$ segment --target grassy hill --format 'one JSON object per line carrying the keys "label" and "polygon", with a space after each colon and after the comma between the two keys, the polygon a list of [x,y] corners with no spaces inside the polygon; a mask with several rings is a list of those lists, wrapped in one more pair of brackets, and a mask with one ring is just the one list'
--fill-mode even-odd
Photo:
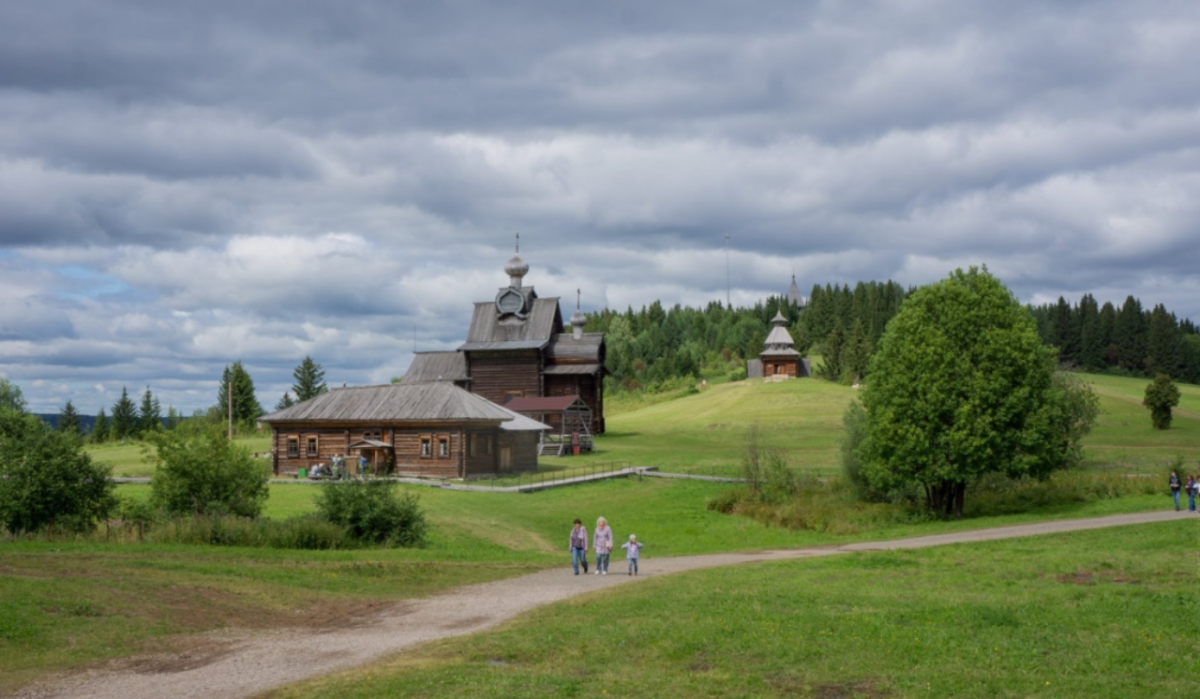
{"label": "grassy hill", "polygon": [[[718,385],[696,394],[618,414],[608,419],[608,433],[597,441],[598,454],[590,458],[602,460],[627,460],[639,465],[658,465],[662,470],[734,475],[745,450],[747,429],[757,423],[764,446],[787,450],[797,468],[819,471],[837,470],[842,413],[858,392],[854,389],[820,380],[805,379],[773,383],[754,380]],[[1092,386],[1100,400],[1100,415],[1093,433],[1085,440],[1086,463],[1090,466],[1136,471],[1150,469],[1161,470],[1161,465],[1179,456],[1184,459],[1187,469],[1195,469],[1200,455],[1200,386],[1179,384],[1182,398],[1170,431],[1153,430],[1147,409],[1141,405],[1147,379],[1080,374]]]}

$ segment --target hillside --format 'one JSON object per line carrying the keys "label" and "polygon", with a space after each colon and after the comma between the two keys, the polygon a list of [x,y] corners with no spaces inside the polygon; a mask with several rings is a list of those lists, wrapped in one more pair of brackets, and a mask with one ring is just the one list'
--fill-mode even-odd
{"label": "hillside", "polygon": [[[803,379],[771,384],[756,380],[720,384],[698,393],[609,417],[607,434],[597,440],[598,453],[591,458],[601,460],[626,460],[641,465],[655,465],[663,470],[732,475],[736,471],[746,447],[746,434],[751,425],[758,424],[763,445],[786,450],[799,468],[821,471],[837,470],[842,413],[858,391],[822,380]],[[1095,390],[1100,400],[1101,413],[1093,433],[1084,441],[1087,466],[1119,468],[1132,471],[1159,466],[1178,456],[1186,461],[1185,469],[1196,470],[1200,454],[1200,386],[1179,384],[1182,399],[1170,431],[1154,431],[1147,411],[1140,403],[1148,380],[1100,375],[1081,375]]]}

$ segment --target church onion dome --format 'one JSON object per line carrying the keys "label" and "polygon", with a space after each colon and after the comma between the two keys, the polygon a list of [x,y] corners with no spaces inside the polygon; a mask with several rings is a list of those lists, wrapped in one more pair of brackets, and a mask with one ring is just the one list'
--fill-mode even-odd
{"label": "church onion dome", "polygon": [[777,326],[781,327],[787,323],[786,317],[783,317],[781,311],[777,311],[776,315],[771,322]]}
{"label": "church onion dome", "polygon": [[521,287],[521,279],[529,272],[529,266],[519,254],[515,254],[505,265],[505,271],[512,281],[512,286]]}
{"label": "church onion dome", "polygon": [[576,312],[571,316],[569,321],[570,325],[580,328],[584,327],[587,322],[587,318],[580,310],[576,310]]}

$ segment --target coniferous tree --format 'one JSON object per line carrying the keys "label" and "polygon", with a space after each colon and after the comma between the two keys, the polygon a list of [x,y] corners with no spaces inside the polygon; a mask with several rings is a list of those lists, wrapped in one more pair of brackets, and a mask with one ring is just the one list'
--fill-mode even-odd
{"label": "coniferous tree", "polygon": [[263,415],[263,410],[256,398],[253,381],[239,359],[233,365],[225,367],[220,384],[217,408],[218,418],[223,421],[229,415],[228,398],[232,392],[232,418],[236,425],[248,426]]}
{"label": "coniferous tree", "polygon": [[1145,365],[1145,319],[1140,301],[1129,295],[1118,313],[1114,329],[1114,343],[1117,349],[1118,366],[1131,373],[1140,373]]}
{"label": "coniferous tree", "polygon": [[119,441],[137,436],[139,426],[136,406],[129,396],[126,388],[123,387],[122,394],[112,407],[111,429],[113,438]]}
{"label": "coniferous tree", "polygon": [[165,429],[172,430],[179,426],[183,419],[182,414],[172,406],[168,406],[168,410],[165,420]]}
{"label": "coniferous tree", "polygon": [[869,361],[871,356],[871,343],[865,332],[862,320],[858,319],[854,323],[852,330],[847,338],[841,353],[841,369],[843,375],[847,375],[853,381],[858,381],[867,375]]}
{"label": "coniferous tree", "polygon": [[294,380],[293,391],[296,395],[295,402],[302,402],[327,392],[328,388],[324,380],[325,372],[322,366],[314,361],[310,356],[306,356],[302,362],[295,369],[293,373]]}
{"label": "coniferous tree", "polygon": [[99,410],[94,423],[90,438],[93,443],[100,444],[107,442],[110,437],[110,428],[108,419],[103,406]]}
{"label": "coniferous tree", "polygon": [[289,392],[285,392],[275,407],[275,411],[280,411],[292,406],[297,402],[293,400]]}
{"label": "coniferous tree", "polygon": [[142,398],[138,419],[138,428],[139,434],[143,434],[149,431],[157,430],[162,428],[162,424],[161,405],[157,397],[153,396],[150,387],[147,386]]}
{"label": "coniferous tree", "polygon": [[1078,361],[1079,366],[1087,371],[1100,371],[1104,366],[1104,355],[1105,343],[1102,334],[1100,313],[1097,303],[1091,294],[1085,294],[1081,300],[1078,309],[1080,336],[1080,343]]}
{"label": "coniferous tree", "polygon": [[1099,323],[1101,343],[1104,348],[1104,364],[1109,367],[1118,365],[1118,352],[1115,340],[1116,334],[1116,322],[1117,312],[1112,302],[1105,302],[1099,311]]}
{"label": "coniferous tree", "polygon": [[57,431],[80,435],[80,429],[79,416],[77,411],[69,399],[60,412],[57,423]]}
{"label": "coniferous tree", "polygon": [[1173,377],[1179,376],[1180,355],[1179,338],[1176,319],[1168,313],[1162,304],[1158,304],[1152,309],[1147,328],[1147,357],[1146,362],[1148,371]]}

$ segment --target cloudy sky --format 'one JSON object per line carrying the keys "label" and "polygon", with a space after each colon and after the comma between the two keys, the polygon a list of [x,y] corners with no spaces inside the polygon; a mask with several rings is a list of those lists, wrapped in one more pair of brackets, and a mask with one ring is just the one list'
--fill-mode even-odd
{"label": "cloudy sky", "polygon": [[539,295],[564,297],[564,310],[581,288],[585,309],[725,299],[728,270],[735,305],[785,291],[794,270],[800,285],[891,278],[910,285],[938,280],[956,267],[984,263],[1028,303],[1092,294],[1119,303],[1128,293],[1200,322],[1200,3],[1169,0],[749,2],[491,2],[46,0],[0,2],[0,375],[18,383],[34,410],[54,413],[70,398],[86,414],[149,385],[162,401],[188,412],[214,403],[221,368],[239,358],[248,366],[265,408],[274,406],[306,353],[323,364],[331,384],[382,382],[405,371],[413,350],[453,349],[464,337],[473,301],[493,298],[517,231]]}

